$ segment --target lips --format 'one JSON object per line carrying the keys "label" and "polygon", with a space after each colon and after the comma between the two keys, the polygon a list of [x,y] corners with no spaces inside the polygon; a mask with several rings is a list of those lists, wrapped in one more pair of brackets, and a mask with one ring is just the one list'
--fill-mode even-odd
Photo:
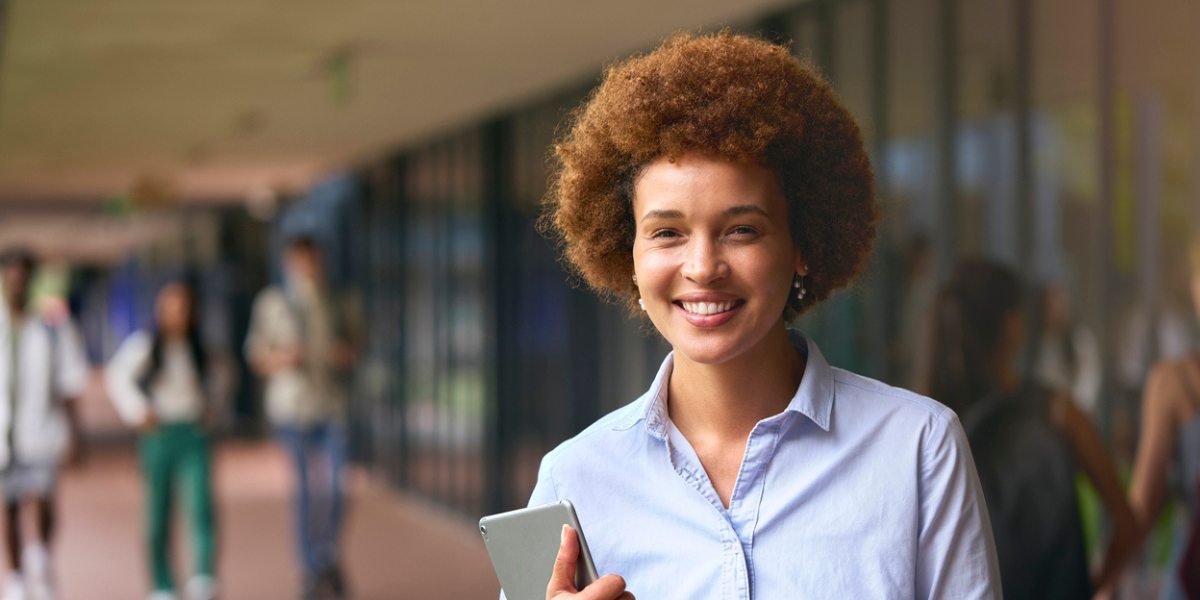
{"label": "lips", "polygon": [[727,322],[734,317],[745,303],[745,300],[727,297],[704,297],[693,296],[677,300],[673,302],[688,323],[698,328],[710,328],[717,327]]}

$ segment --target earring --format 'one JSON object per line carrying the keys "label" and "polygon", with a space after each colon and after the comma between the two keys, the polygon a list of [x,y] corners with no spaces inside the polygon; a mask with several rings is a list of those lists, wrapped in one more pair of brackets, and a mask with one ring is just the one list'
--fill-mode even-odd
{"label": "earring", "polygon": [[637,281],[637,276],[635,275],[632,276],[632,280],[636,285]]}
{"label": "earring", "polygon": [[796,278],[793,284],[793,288],[798,289],[796,295],[797,299],[803,299],[806,293],[803,283],[803,276],[799,276],[798,272]]}
{"label": "earring", "polygon": [[644,304],[643,300],[640,297],[638,300],[639,307],[644,311],[646,310]]}

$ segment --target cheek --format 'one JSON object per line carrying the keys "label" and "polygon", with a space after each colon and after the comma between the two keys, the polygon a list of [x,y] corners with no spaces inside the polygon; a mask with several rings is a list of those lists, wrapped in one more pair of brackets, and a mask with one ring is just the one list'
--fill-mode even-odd
{"label": "cheek", "polygon": [[748,252],[735,268],[741,273],[742,278],[764,292],[774,293],[790,287],[795,270],[794,266],[786,258],[786,254],[772,249],[762,248],[752,252]]}
{"label": "cheek", "polygon": [[673,257],[671,252],[658,249],[638,253],[635,247],[634,265],[638,280],[637,284],[643,297],[654,295],[665,291],[666,287],[670,286],[675,275],[678,271],[678,261]]}

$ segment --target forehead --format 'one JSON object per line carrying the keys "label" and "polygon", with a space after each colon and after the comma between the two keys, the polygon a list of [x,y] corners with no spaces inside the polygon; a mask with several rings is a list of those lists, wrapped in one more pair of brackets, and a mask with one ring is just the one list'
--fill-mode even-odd
{"label": "forehead", "polygon": [[164,286],[160,292],[160,297],[165,300],[185,300],[190,299],[190,296],[188,288],[181,284],[169,284]]}
{"label": "forehead", "polygon": [[686,213],[702,213],[711,210],[721,211],[730,206],[745,205],[756,205],[772,216],[785,216],[786,202],[773,171],[756,164],[739,162],[696,154],[688,154],[673,160],[663,157],[651,162],[642,170],[634,184],[634,213],[639,219],[649,211],[668,208]]}

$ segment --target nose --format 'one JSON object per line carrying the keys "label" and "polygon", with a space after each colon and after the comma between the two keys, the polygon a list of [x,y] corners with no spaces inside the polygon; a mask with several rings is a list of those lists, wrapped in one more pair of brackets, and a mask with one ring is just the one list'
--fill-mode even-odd
{"label": "nose", "polygon": [[697,284],[704,285],[720,279],[728,275],[728,265],[724,257],[719,242],[708,236],[697,236],[689,245],[682,271],[682,275],[687,279]]}

